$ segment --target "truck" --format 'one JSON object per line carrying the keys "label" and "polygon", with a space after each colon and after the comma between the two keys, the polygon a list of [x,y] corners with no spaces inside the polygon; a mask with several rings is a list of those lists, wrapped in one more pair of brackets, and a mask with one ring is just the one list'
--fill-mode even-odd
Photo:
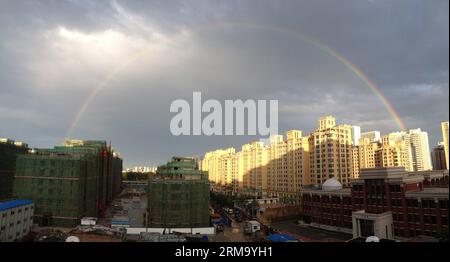
{"label": "truck", "polygon": [[258,221],[254,220],[250,220],[245,223],[244,229],[244,233],[248,235],[250,234],[254,234],[255,232],[260,230],[261,229],[261,225]]}

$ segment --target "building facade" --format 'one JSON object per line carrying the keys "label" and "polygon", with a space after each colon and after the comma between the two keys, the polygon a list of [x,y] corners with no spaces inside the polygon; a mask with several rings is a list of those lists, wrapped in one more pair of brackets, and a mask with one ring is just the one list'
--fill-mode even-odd
{"label": "building facade", "polygon": [[380,131],[368,131],[370,132],[365,132],[361,133],[361,138],[366,138],[370,140],[368,141],[377,142],[381,142],[381,135]]}
{"label": "building facade", "polygon": [[353,151],[353,147],[352,126],[348,125],[336,125],[336,119],[332,116],[327,116],[318,119],[318,127],[309,137],[310,167],[311,183],[321,184],[330,178],[335,177],[344,184],[348,184],[353,175],[352,161]]}
{"label": "building facade", "polygon": [[259,196],[263,196],[267,190],[267,181],[268,179],[267,174],[268,152],[266,147],[263,142],[257,141],[250,144],[246,144],[242,146],[242,161],[243,183],[243,190],[246,194],[250,195]]}
{"label": "building facade", "polygon": [[394,140],[384,139],[384,143],[381,142],[381,139],[377,139],[366,137],[360,139],[358,146],[354,146],[353,160],[354,170],[353,178],[358,178],[361,169],[383,167],[405,167],[407,171],[413,171],[412,158],[410,147],[406,145],[406,142],[401,140]]}
{"label": "building facade", "polygon": [[206,153],[200,165],[202,171],[208,171],[210,181],[225,188],[229,187],[233,194],[241,193],[247,195],[263,197],[263,196],[280,198],[280,201],[286,203],[298,203],[300,198],[299,193],[303,184],[310,184],[309,167],[309,150],[308,137],[303,137],[301,130],[291,130],[286,133],[286,139],[281,135],[274,135],[270,137],[270,144],[266,145],[262,142],[255,142],[243,145],[241,151],[236,152],[234,148],[222,149],[217,150]]}
{"label": "building facade", "polygon": [[210,223],[209,219],[210,189],[210,185],[207,172],[199,170],[197,161],[193,158],[179,157],[174,157],[166,165],[158,167],[156,174],[150,178],[148,193],[148,205],[147,226],[155,228],[184,228],[209,227]]}
{"label": "building facade", "polygon": [[435,171],[409,172],[399,167],[362,169],[359,179],[352,181],[351,186],[346,188],[337,186],[333,188],[326,190],[319,186],[311,186],[303,189],[302,198],[302,215],[305,222],[330,230],[351,233],[356,237],[378,236],[379,238],[410,237],[421,235],[433,236],[444,230],[448,230],[448,171]]}
{"label": "building facade", "polygon": [[214,183],[222,186],[229,185],[234,184],[232,183],[242,184],[242,177],[240,177],[236,168],[239,161],[236,157],[236,150],[233,148],[229,148],[225,149],[220,149],[210,152],[206,153],[204,158],[200,164],[200,170],[208,172],[209,180]]}
{"label": "building facade", "polygon": [[361,169],[367,168],[390,167],[404,167],[408,171],[424,171],[432,169],[428,145],[428,134],[416,128],[407,132],[396,132],[381,136],[380,131],[373,131],[362,133],[360,127],[349,125],[337,125],[334,116],[326,116],[318,119],[317,129],[305,137],[301,130],[290,130],[285,135],[272,135],[268,144],[259,141],[243,145],[239,152],[233,148],[220,149],[206,153],[201,163],[201,169],[209,172],[210,181],[225,188],[226,192],[262,197],[280,197],[280,202],[291,203],[298,203],[303,185],[310,183],[320,184],[333,176],[345,185],[349,185],[351,179],[358,178]]}
{"label": "building facade", "polygon": [[439,143],[433,150],[432,155],[433,169],[436,170],[443,170],[448,169],[446,164],[445,151],[444,145],[443,143]]}
{"label": "building facade", "polygon": [[420,129],[413,129],[409,131],[404,140],[411,145],[411,149],[413,162],[413,167],[414,171],[423,171],[432,170],[431,154],[430,153],[428,137],[428,133],[423,131],[419,128]]}
{"label": "building facade", "polygon": [[441,128],[442,132],[443,140],[442,139],[444,145],[445,159],[447,169],[449,169],[450,164],[449,161],[449,123],[448,121],[446,122],[442,122],[441,124]]}
{"label": "building facade", "polygon": [[28,151],[28,145],[22,142],[19,142],[8,139],[0,138],[0,200],[5,199],[11,198],[13,196],[13,192],[14,176],[16,168],[16,159],[19,154],[26,154]]}
{"label": "building facade", "polygon": [[34,203],[30,200],[10,200],[12,201],[0,202],[0,242],[11,242],[19,240],[28,235],[32,229],[33,223]]}
{"label": "building facade", "polygon": [[309,166],[309,150],[308,137],[303,137],[301,130],[291,130],[286,133],[286,139],[284,140],[282,135],[275,135],[271,137],[270,145],[268,146],[267,181],[268,179],[267,194],[270,197],[276,197],[283,203],[298,204],[300,198],[299,194],[303,185],[310,183]]}
{"label": "building facade", "polygon": [[383,145],[392,145],[403,142],[405,146],[407,151],[410,151],[411,155],[410,162],[412,166],[412,171],[423,171],[432,170],[432,165],[427,132],[422,131],[419,127],[419,129],[412,129],[407,132],[394,132],[382,137],[382,141]]}
{"label": "building facade", "polygon": [[31,199],[35,202],[34,221],[42,226],[63,226],[71,227],[77,225],[82,217],[102,217],[106,206],[120,192],[121,184],[122,159],[103,141],[91,141],[69,140],[62,146],[57,146],[51,149],[35,149],[32,153],[18,156],[14,184],[14,196],[18,198]]}

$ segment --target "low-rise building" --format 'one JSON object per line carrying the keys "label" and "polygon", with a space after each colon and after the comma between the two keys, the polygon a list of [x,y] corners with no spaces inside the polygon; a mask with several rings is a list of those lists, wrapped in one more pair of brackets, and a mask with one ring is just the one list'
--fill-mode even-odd
{"label": "low-rise building", "polygon": [[304,221],[312,225],[330,230],[351,233],[356,237],[376,236],[380,238],[392,239],[396,237],[404,237],[408,238],[420,235],[433,236],[444,230],[448,230],[448,205],[449,195],[447,170],[439,171],[406,172],[404,168],[398,167],[385,168],[361,169],[360,179],[353,180],[350,187],[343,188],[338,181],[333,178],[329,179],[322,185],[313,185],[303,189],[302,200],[302,216]]}
{"label": "low-rise building", "polygon": [[30,200],[13,200],[9,201],[0,203],[0,242],[10,242],[14,241],[19,240],[28,235],[31,230],[33,223],[34,203]]}

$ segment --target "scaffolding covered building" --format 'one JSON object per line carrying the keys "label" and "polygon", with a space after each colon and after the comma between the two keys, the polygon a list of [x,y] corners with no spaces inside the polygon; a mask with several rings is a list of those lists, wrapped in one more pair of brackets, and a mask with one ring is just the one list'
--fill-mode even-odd
{"label": "scaffolding covered building", "polygon": [[165,165],[158,167],[156,174],[150,177],[148,195],[148,212],[147,223],[148,227],[165,228],[184,228],[207,227],[210,225],[209,209],[210,197],[210,186],[207,172],[199,170],[198,163],[195,158],[179,157],[173,157],[172,160]]}
{"label": "scaffolding covered building", "polygon": [[13,194],[13,185],[14,177],[16,166],[16,159],[19,154],[26,154],[28,151],[28,145],[24,143],[4,138],[0,138],[0,200],[5,199],[10,199]]}
{"label": "scaffolding covered building", "polygon": [[93,217],[102,217],[106,207],[120,191],[122,160],[105,141],[68,140],[61,146],[56,146],[50,149],[36,149],[26,155],[18,155],[14,183],[14,197],[32,199],[35,203],[34,221],[43,226],[55,226],[72,227],[78,225],[81,218],[86,216]]}

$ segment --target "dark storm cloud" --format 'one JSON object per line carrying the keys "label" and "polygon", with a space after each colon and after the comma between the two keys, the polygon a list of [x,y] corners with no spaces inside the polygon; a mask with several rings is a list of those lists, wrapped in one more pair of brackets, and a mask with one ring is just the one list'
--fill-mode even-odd
{"label": "dark storm cloud", "polygon": [[[439,123],[448,119],[449,94],[448,53],[449,28],[448,1],[412,1],[408,0],[374,1],[347,0],[342,1],[126,1],[0,1],[0,135],[29,142],[33,146],[47,147],[61,142],[81,105],[94,87],[119,66],[128,62],[136,53],[140,55],[110,79],[91,102],[72,133],[72,137],[111,140],[124,156],[126,165],[155,165],[174,155],[201,155],[207,150],[230,146],[238,147],[259,137],[172,137],[169,130],[170,119],[169,106],[173,100],[180,98],[192,101],[192,91],[202,91],[203,99],[279,99],[280,133],[292,129],[301,129],[307,134],[315,129],[317,117],[333,113],[340,123],[361,125],[364,132],[376,129],[385,133],[399,129],[392,117],[365,83],[349,68],[319,47],[298,37],[299,33],[316,39],[335,50],[362,70],[380,89],[398,111],[408,128],[422,128],[430,133],[430,146],[441,140]],[[147,47],[148,51],[140,54],[139,50]]]}

